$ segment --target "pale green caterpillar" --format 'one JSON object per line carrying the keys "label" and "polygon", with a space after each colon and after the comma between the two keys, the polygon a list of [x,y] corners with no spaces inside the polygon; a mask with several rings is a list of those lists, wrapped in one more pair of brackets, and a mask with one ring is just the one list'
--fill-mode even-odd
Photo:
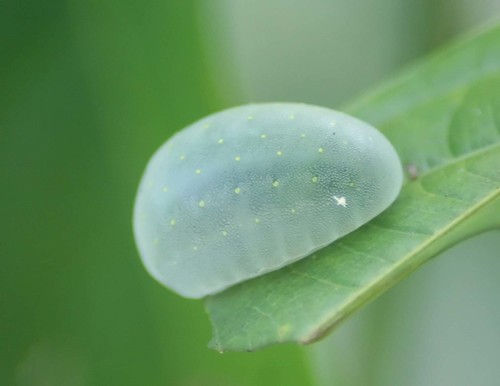
{"label": "pale green caterpillar", "polygon": [[182,130],[165,143],[150,160],[139,187],[134,210],[134,234],[145,267],[157,280],[185,297],[198,298],[221,291],[237,283],[279,268],[307,256],[361,226],[387,208],[396,198],[401,188],[403,176],[401,164],[396,151],[381,133],[366,123],[340,112],[309,105],[286,103],[271,103],[241,106],[211,115]]}

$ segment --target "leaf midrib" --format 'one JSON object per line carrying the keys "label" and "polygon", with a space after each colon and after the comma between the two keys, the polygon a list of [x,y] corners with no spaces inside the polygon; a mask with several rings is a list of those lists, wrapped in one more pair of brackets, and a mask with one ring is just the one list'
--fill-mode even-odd
{"label": "leaf midrib", "polygon": [[[350,313],[351,309],[357,309],[363,304],[369,301],[374,296],[369,296],[374,293],[373,288],[378,287],[382,288],[393,279],[395,273],[401,270],[408,262],[413,260],[427,249],[440,240],[469,218],[496,199],[500,197],[500,186],[478,202],[441,229],[396,263],[392,264],[390,268],[371,282],[365,285],[359,291],[354,291],[352,295],[344,301],[343,305],[339,307],[335,310],[307,336],[300,342],[305,344],[313,342],[324,335],[324,333],[331,329],[336,325]],[[440,166],[427,173],[427,175],[437,172],[447,166],[452,166],[461,162],[469,161],[497,148],[500,149],[500,142],[496,144],[481,148],[482,149],[454,159],[454,162],[449,162]],[[421,259],[414,267],[415,269],[426,261]],[[377,291],[375,296],[379,295],[382,291]]]}

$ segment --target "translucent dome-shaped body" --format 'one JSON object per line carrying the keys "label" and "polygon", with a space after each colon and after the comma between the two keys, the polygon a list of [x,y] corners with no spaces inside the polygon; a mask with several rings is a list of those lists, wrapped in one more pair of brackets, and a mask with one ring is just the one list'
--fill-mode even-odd
{"label": "translucent dome-shaped body", "polygon": [[301,104],[271,103],[242,106],[214,114],[195,123],[176,134],[155,153],[145,170],[136,199],[134,213],[134,232],[140,254],[147,269],[159,281],[183,296],[196,298],[215,293],[237,283],[281,267],[306,256],[361,226],[388,207],[398,195],[402,182],[402,168],[396,152],[384,136],[370,125],[345,114],[325,108]]}

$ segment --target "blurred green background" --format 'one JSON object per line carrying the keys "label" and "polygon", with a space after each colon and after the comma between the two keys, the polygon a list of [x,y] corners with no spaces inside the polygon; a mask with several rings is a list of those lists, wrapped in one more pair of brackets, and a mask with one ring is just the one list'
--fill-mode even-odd
{"label": "blurred green background", "polygon": [[[238,104],[263,101],[297,101],[337,107],[459,33],[500,15],[500,1],[433,0],[273,1],[188,0],[136,1],[9,0],[0,2],[0,150],[2,238],[0,248],[0,385],[311,385],[315,384],[364,385],[490,385],[500,377],[496,364],[500,361],[500,315],[498,270],[498,233],[493,233],[449,251],[354,317],[327,341],[305,349],[297,346],[272,347],[261,352],[219,354],[206,348],[211,329],[201,301],[185,300],[158,285],[142,268],[131,235],[131,211],[136,188],[145,164],[154,150],[177,130],[209,113]],[[481,265],[471,259],[481,247]]]}

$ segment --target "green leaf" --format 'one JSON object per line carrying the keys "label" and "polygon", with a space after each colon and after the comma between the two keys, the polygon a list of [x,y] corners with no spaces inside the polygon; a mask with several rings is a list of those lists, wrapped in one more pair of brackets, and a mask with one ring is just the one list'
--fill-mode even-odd
{"label": "green leaf", "polygon": [[307,258],[280,270],[241,284],[205,300],[213,325],[213,336],[210,346],[219,351],[255,350],[273,344],[287,342],[309,343],[321,338],[348,316],[395,284],[435,255],[467,237],[500,226],[500,25],[464,41],[460,42],[419,64],[377,91],[353,104],[346,111],[377,126],[395,146],[406,169],[411,171],[399,197],[387,211],[356,231]]}

